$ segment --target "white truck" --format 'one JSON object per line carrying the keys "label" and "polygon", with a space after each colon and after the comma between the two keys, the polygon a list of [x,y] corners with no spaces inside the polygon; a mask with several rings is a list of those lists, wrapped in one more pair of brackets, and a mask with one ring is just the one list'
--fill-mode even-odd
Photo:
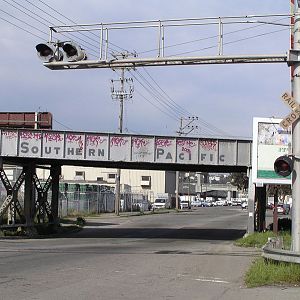
{"label": "white truck", "polygon": [[170,209],[171,207],[171,199],[169,194],[167,193],[159,193],[161,194],[157,194],[157,195],[154,202],[152,206],[153,209],[163,209],[161,208]]}
{"label": "white truck", "polygon": [[194,196],[188,196],[184,195],[186,196],[180,196],[180,209],[190,209],[191,207],[191,201],[195,200],[196,197]]}

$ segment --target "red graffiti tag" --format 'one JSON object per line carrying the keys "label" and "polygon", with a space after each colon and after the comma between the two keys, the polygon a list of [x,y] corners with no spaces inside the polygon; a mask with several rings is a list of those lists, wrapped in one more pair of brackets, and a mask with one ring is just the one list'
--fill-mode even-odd
{"label": "red graffiti tag", "polygon": [[96,147],[101,144],[105,142],[106,140],[107,142],[107,139],[101,136],[91,135],[87,135],[87,145],[90,146],[96,146]]}
{"label": "red graffiti tag", "polygon": [[30,140],[35,139],[36,141],[41,140],[42,136],[42,134],[41,133],[33,132],[22,131],[21,133],[20,131],[20,138],[21,138],[25,140]]}
{"label": "red graffiti tag", "polygon": [[156,139],[155,144],[157,145],[155,146],[164,147],[168,147],[172,145],[172,140],[168,139]]}
{"label": "red graffiti tag", "polygon": [[191,154],[191,149],[183,147],[182,148],[182,152],[185,152]]}
{"label": "red graffiti tag", "polygon": [[83,149],[83,145],[82,136],[73,134],[67,134],[66,137],[67,142],[70,143],[78,142],[79,148],[81,150]]}
{"label": "red graffiti tag", "polygon": [[136,137],[132,139],[133,143],[135,147],[135,148],[140,149],[143,147],[146,147],[150,142],[150,141],[144,138],[138,138]]}
{"label": "red graffiti tag", "polygon": [[111,141],[110,142],[111,146],[121,147],[127,144],[125,143],[128,143],[128,140],[122,137],[111,137]]}
{"label": "red graffiti tag", "polygon": [[63,138],[61,134],[57,133],[44,133],[44,135],[46,142],[50,142],[54,141],[55,142],[59,142],[63,141]]}
{"label": "red graffiti tag", "polygon": [[213,140],[202,140],[204,141],[200,141],[200,145],[202,149],[209,151],[211,150],[216,151],[217,151],[217,141]]}
{"label": "red graffiti tag", "polygon": [[17,138],[17,132],[15,131],[4,131],[2,132],[3,136],[4,136],[8,139],[13,139]]}
{"label": "red graffiti tag", "polygon": [[191,140],[177,140],[177,145],[181,147],[185,147],[192,148],[196,146],[196,142]]}

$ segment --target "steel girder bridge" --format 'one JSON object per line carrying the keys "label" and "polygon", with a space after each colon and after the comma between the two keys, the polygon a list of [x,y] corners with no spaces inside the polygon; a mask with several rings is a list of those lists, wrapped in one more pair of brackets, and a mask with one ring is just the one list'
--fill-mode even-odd
{"label": "steel girder bridge", "polygon": [[[62,165],[76,165],[80,166],[168,170],[175,170],[215,172],[246,172],[251,165],[251,156],[252,140],[244,139],[203,137],[199,138],[192,138],[168,136],[154,136],[88,132],[54,131],[46,130],[0,129],[0,178],[6,191],[6,197],[0,208],[0,219],[8,212],[11,224],[15,225],[31,226],[35,223],[58,223],[59,182]],[[22,171],[14,184],[10,182],[5,171],[5,165],[16,165],[22,167]],[[48,169],[50,174],[45,183],[41,183],[36,172],[37,168]],[[18,193],[24,186],[24,203],[23,207],[18,197]]]}

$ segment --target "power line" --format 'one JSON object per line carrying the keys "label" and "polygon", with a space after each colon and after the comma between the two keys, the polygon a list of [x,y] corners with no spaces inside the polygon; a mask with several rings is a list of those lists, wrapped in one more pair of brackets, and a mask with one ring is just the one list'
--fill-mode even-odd
{"label": "power line", "polygon": [[[88,47],[85,45],[85,48],[87,48],[92,51],[98,53],[98,47],[99,46],[95,46],[95,44],[93,44],[71,33],[69,33],[70,36],[75,38],[75,39],[79,40],[85,44],[87,44],[94,48],[92,49]],[[28,0],[24,0],[27,2],[31,4],[31,5],[39,10],[50,17],[59,22],[65,25],[67,25],[64,22],[52,15],[47,12],[41,8],[34,4],[30,1]],[[95,49],[97,49],[97,51],[95,50],[93,50]],[[43,19],[45,20],[44,17]],[[49,22],[48,19],[47,21]],[[35,14],[34,12],[33,14]]]}
{"label": "power line", "polygon": [[166,93],[154,79],[151,75],[144,66],[143,69],[150,78],[159,89],[167,98],[172,104],[173,102],[174,107],[177,107],[179,111],[180,111],[184,114],[187,114],[188,116],[189,112],[187,110],[179,105]]}
{"label": "power line", "polygon": [[[43,1],[42,0],[38,0],[53,11],[55,12],[66,19],[67,20],[71,22],[75,25],[78,25],[75,21],[69,18],[52,7]],[[127,50],[120,47],[119,46],[112,43],[109,43],[112,45],[123,51],[127,51]],[[98,37],[95,33],[91,32],[90,33],[92,34],[98,38]],[[88,36],[82,33],[81,34],[83,35],[88,37]],[[115,51],[114,49],[110,48],[110,49]],[[83,28],[81,25],[80,28]],[[98,39],[96,42],[98,43]],[[93,41],[95,41],[94,38]]]}
{"label": "power line", "polygon": [[[247,37],[232,41],[228,42],[226,42],[222,45],[227,45],[240,42],[243,41],[256,38],[259,37],[268,35],[284,31],[289,30],[290,30],[289,28],[285,28],[283,29],[274,31],[266,33],[259,34],[252,36]],[[197,52],[214,48],[218,47],[218,45],[215,45],[206,47],[196,50],[189,51],[178,53],[171,56],[177,56],[191,53],[196,52]]]}
{"label": "power line", "polygon": [[[147,98],[141,93],[137,90],[135,88],[135,92],[142,97],[142,98],[155,107],[164,114],[166,115],[173,120],[177,121],[180,120],[176,117],[172,116],[169,112],[165,111],[158,106],[150,100]],[[135,77],[134,74],[133,77]],[[136,80],[138,81],[137,78]]]}
{"label": "power line", "polygon": [[[214,35],[206,37],[205,37],[189,41],[178,43],[170,45],[164,47],[165,49],[172,48],[198,42],[213,39],[214,39],[220,36],[219,35]],[[221,34],[224,36],[222,37],[227,36],[236,33],[250,30],[256,28],[268,25],[279,25],[277,24],[273,24],[269,22],[265,23],[264,23],[256,25],[246,28],[239,29],[235,30],[225,33]],[[157,48],[153,49],[140,52],[137,53],[139,54],[143,54],[156,51],[159,49]],[[273,23],[274,22],[276,22],[288,19],[290,19],[290,17],[283,17],[285,18],[274,19]],[[250,24],[252,23],[247,23]],[[286,25],[289,26],[291,25]]]}
{"label": "power line", "polygon": [[28,33],[40,39],[44,39],[43,38],[27,30],[26,29],[19,26],[15,24],[10,21],[9,21],[6,19],[0,16],[0,20],[1,19],[6,22],[12,25],[21,30],[23,30],[23,31]]}
{"label": "power line", "polygon": [[147,84],[146,82],[146,85],[139,80],[131,71],[129,71],[130,73],[141,86],[151,95],[152,95],[153,98],[168,111],[168,114],[172,115],[174,120],[179,120],[180,116],[178,113],[179,112],[174,112],[174,111],[169,105],[162,101],[161,100],[151,89],[151,86],[150,88],[146,86]]}
{"label": "power line", "polygon": [[[150,89],[152,95],[155,95],[156,98],[160,98],[162,100],[159,100],[160,102],[171,110],[174,111],[175,114],[179,115],[183,114],[183,110],[184,111],[181,107],[179,108],[178,108],[161,94],[138,70],[136,70],[136,72],[139,76],[146,84]],[[156,91],[157,95],[153,93],[155,93]],[[185,115],[185,112],[184,113]]]}
{"label": "power line", "polygon": [[[41,24],[47,27],[50,25],[43,22],[38,19],[39,18],[44,21],[51,23],[50,22],[50,21],[37,14],[33,12],[29,9],[20,4],[13,0],[10,1],[12,1],[21,7],[26,10],[25,11],[17,7],[11,3],[10,3],[6,0],[2,0],[5,2],[9,5],[20,11],[24,14],[28,16]],[[86,46],[85,48],[98,54],[98,51],[96,51]],[[24,21],[20,20],[22,22],[27,25],[32,27],[33,26],[29,24]],[[35,17],[30,15],[26,12],[27,11],[29,12],[34,15],[38,17],[38,18]],[[64,34],[61,34],[64,36],[69,39],[70,37]],[[98,57],[94,55],[88,52],[90,56]],[[11,17],[15,18],[17,18],[12,15],[10,15]],[[48,36],[48,33],[42,32],[45,34]]]}
{"label": "power line", "polygon": [[23,23],[32,28],[46,35],[48,35],[47,33],[32,25],[31,25],[23,20],[14,16],[7,12],[2,9],[0,9],[0,11],[1,11],[14,19],[18,20],[19,22]]}
{"label": "power line", "polygon": [[[189,111],[177,104],[159,85],[152,77],[148,71],[144,68],[143,68],[148,75],[152,80],[158,87],[166,96],[169,100],[171,102],[175,104],[176,105],[171,105],[178,107],[178,108],[183,115],[192,115]],[[226,132],[210,124],[199,117],[197,117],[197,120],[201,126],[209,127],[210,128],[214,130],[215,132],[220,134],[230,136]],[[156,89],[152,86],[151,84],[151,88]]]}

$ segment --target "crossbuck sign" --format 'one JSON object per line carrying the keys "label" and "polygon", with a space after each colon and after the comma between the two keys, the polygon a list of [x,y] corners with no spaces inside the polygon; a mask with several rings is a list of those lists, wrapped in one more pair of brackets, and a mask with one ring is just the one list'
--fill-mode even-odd
{"label": "crossbuck sign", "polygon": [[285,104],[289,106],[292,110],[292,112],[281,121],[280,126],[285,129],[286,129],[294,123],[300,116],[300,106],[288,92],[285,92],[281,97],[281,98]]}

